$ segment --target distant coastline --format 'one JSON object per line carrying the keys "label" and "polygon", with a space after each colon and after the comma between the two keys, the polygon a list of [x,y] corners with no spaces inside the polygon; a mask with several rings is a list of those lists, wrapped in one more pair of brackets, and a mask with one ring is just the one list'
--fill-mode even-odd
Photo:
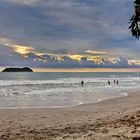
{"label": "distant coastline", "polygon": [[4,72],[32,72],[34,71],[30,68],[29,67],[19,68],[18,67],[14,68],[10,67],[11,68],[6,68],[3,70],[1,71]]}

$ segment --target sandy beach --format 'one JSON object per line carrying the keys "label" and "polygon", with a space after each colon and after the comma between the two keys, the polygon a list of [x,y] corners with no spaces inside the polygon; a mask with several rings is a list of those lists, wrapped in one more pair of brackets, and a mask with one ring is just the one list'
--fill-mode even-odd
{"label": "sandy beach", "polygon": [[76,106],[75,107],[63,108],[30,109],[0,109],[0,140],[64,140],[106,140],[140,140],[140,93],[135,91],[130,93],[126,97],[116,98],[102,101],[98,103],[94,103]]}

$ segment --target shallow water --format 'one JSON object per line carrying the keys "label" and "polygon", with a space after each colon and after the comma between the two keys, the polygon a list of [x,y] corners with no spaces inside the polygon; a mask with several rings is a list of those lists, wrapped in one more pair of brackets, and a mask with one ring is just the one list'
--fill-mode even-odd
{"label": "shallow water", "polygon": [[[106,99],[113,98],[126,95],[128,91],[138,89],[140,88],[140,73],[115,73],[111,72],[103,73],[91,73],[87,72],[81,73],[83,72],[77,73],[52,73],[0,73],[0,108],[12,108],[17,107],[21,108],[28,107],[53,107],[70,106],[87,103],[92,102],[97,102]],[[113,83],[114,79],[119,81],[119,86]],[[84,83],[83,88],[80,83],[83,79]],[[109,86],[107,82],[108,79],[111,83]]]}

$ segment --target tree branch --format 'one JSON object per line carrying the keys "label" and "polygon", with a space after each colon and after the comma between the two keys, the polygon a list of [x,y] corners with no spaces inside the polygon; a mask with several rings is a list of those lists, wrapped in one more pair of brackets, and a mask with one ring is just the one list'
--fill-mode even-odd
{"label": "tree branch", "polygon": [[131,18],[129,22],[130,26],[129,25],[129,29],[131,29],[132,36],[135,36],[138,40],[140,36],[140,0],[135,0],[134,2],[135,12]]}

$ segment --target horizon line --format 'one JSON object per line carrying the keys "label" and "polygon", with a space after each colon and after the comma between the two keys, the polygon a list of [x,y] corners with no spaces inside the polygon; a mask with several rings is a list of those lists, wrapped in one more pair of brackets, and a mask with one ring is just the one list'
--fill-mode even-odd
{"label": "horizon line", "polygon": [[[29,67],[34,71],[32,72],[140,72],[140,68],[41,68],[35,67],[37,68],[33,67]],[[7,67],[12,67],[10,66],[0,66],[0,71],[1,71]],[[15,65],[14,67],[16,67]]]}

